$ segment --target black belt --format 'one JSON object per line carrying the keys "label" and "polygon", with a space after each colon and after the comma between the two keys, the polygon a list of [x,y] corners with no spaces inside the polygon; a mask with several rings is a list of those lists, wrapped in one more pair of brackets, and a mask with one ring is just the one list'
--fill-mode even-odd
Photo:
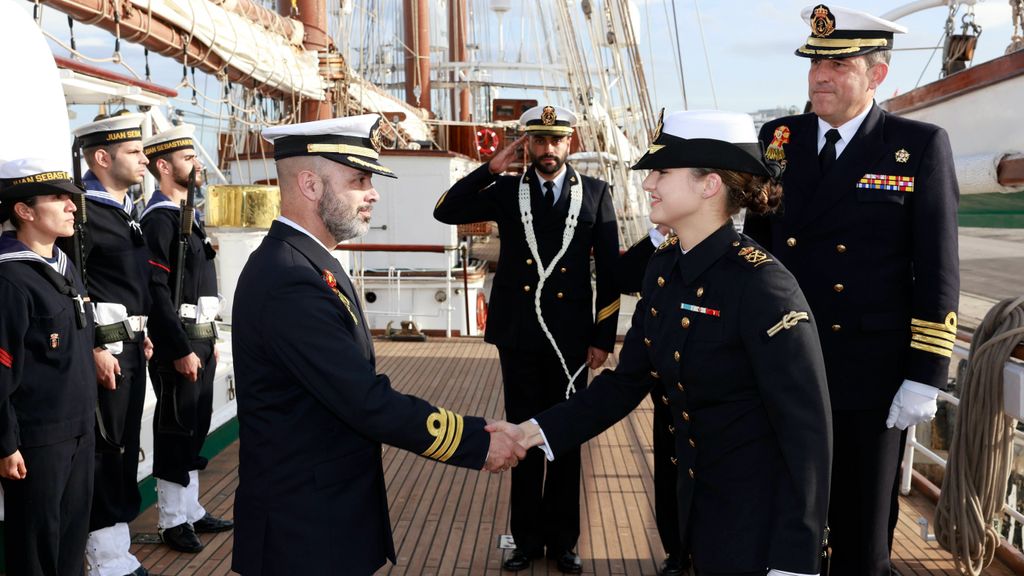
{"label": "black belt", "polygon": [[110,324],[97,326],[95,329],[95,342],[96,346],[102,346],[108,344],[126,341],[134,341],[136,336],[127,319],[120,322]]}
{"label": "black belt", "polygon": [[190,340],[204,340],[215,339],[217,336],[217,330],[214,322],[206,322],[208,323],[196,324],[184,324],[183,327]]}

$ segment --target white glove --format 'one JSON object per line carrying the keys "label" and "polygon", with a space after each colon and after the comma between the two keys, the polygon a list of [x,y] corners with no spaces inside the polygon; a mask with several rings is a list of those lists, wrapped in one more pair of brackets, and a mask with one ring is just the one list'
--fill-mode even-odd
{"label": "white glove", "polygon": [[769,570],[766,576],[820,576],[817,574],[808,574],[796,573],[778,570]]}
{"label": "white glove", "polygon": [[903,430],[913,425],[932,420],[937,412],[937,404],[938,388],[910,380],[904,380],[893,400],[886,422],[888,428],[896,427]]}

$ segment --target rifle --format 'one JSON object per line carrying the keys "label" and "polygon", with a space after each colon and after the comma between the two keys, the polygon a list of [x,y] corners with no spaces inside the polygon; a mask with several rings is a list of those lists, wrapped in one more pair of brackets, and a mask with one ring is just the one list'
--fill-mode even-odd
{"label": "rifle", "polygon": [[174,311],[179,314],[182,301],[182,288],[188,243],[191,236],[195,212],[196,176],[196,170],[194,166],[189,174],[186,199],[181,201],[179,238],[178,247],[178,257],[174,280],[175,284],[174,301]]}
{"label": "rifle", "polygon": [[[82,283],[86,291],[86,300],[88,300],[88,289],[86,269],[86,224],[87,220],[86,203],[84,194],[76,194],[71,198],[76,208],[74,219],[75,234],[72,238],[71,258],[81,277]],[[73,181],[76,186],[84,189],[81,170],[81,150],[79,138],[75,138],[72,151],[72,163]]]}

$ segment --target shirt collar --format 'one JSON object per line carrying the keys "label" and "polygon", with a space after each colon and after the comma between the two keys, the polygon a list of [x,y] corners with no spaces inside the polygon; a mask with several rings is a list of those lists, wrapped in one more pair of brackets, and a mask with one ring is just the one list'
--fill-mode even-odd
{"label": "shirt collar", "polygon": [[332,254],[332,250],[328,249],[319,239],[302,226],[282,215],[277,217],[276,220],[295,229],[296,230],[306,235],[312,239],[325,250],[328,254]]}
{"label": "shirt collar", "polygon": [[[567,167],[564,163],[561,170],[552,181],[554,185],[553,192],[556,202],[560,197],[561,191],[568,171]],[[534,169],[536,175],[540,184],[542,193],[544,190],[544,184],[547,180],[541,177],[538,171]]]}
{"label": "shirt collar", "polygon": [[[840,141],[836,143],[836,155],[839,156],[855,135],[874,105],[873,101],[859,114],[840,126],[835,128],[839,131],[841,137]],[[818,116],[818,151],[820,152],[826,143],[825,134],[833,127]]]}

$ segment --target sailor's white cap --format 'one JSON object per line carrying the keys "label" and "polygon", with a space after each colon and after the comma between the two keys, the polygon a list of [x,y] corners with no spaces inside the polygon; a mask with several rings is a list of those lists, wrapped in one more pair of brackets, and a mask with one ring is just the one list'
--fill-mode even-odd
{"label": "sailor's white cap", "polygon": [[129,141],[142,140],[142,132],[141,128],[145,115],[137,113],[124,113],[95,121],[81,126],[73,131],[74,136],[78,139],[82,148],[104,145],[111,145]]}
{"label": "sailor's white cap", "polygon": [[275,160],[298,156],[317,155],[357,169],[395,178],[393,171],[379,163],[380,150],[383,146],[380,123],[380,117],[377,113],[270,127],[262,130],[262,137],[273,144]]}
{"label": "sailor's white cap", "polygon": [[802,19],[810,24],[811,32],[805,45],[796,50],[796,56],[819,59],[831,59],[852,57],[878,50],[891,50],[894,33],[907,33],[906,27],[861,11],[838,6],[830,7],[823,4],[804,8],[801,13]]}
{"label": "sailor's white cap", "polygon": [[7,161],[0,165],[0,222],[9,218],[9,208],[18,201],[37,196],[55,194],[81,194],[83,190],[74,185],[71,175],[65,171],[66,160],[52,158],[23,158]]}
{"label": "sailor's white cap", "polygon": [[673,112],[666,116],[662,110],[655,136],[647,152],[632,168],[637,169],[662,169],[686,167],[724,169],[769,176],[773,173],[764,164],[752,117],[745,113],[714,110],[697,110]]}
{"label": "sailor's white cap", "polygon": [[551,105],[539,105],[526,110],[519,119],[520,124],[525,128],[526,133],[533,135],[559,135],[563,136],[572,134],[573,128],[577,122],[577,117],[573,112],[563,107]]}
{"label": "sailor's white cap", "polygon": [[159,133],[148,138],[143,141],[144,153],[151,161],[157,157],[175,152],[175,151],[194,148],[194,143],[193,136],[195,129],[194,125],[182,124]]}

